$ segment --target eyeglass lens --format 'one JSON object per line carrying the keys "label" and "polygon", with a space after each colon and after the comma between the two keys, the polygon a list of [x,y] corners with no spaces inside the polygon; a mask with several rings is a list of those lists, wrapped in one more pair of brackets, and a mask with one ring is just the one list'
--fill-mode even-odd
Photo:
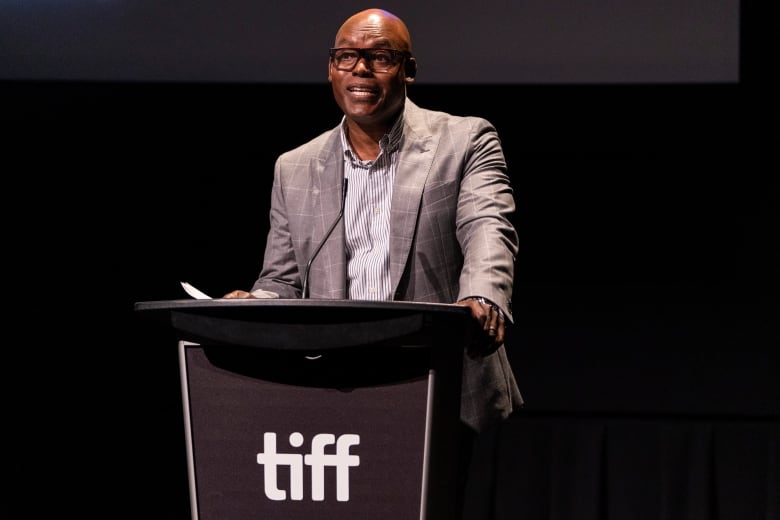
{"label": "eyeglass lens", "polygon": [[350,71],[354,68],[361,57],[365,59],[367,65],[370,70],[378,72],[385,72],[390,70],[397,62],[395,54],[392,50],[380,49],[337,49],[333,54],[337,69]]}

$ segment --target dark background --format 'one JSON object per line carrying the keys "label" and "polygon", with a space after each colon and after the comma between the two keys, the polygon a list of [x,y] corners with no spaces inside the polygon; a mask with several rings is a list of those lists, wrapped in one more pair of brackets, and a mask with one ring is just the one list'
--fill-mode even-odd
{"label": "dark background", "polygon": [[[519,2],[484,0],[477,3],[460,0],[417,2],[413,0],[389,0],[381,5],[404,19],[414,37],[414,50],[419,62],[421,80],[430,83],[487,84],[687,82],[733,82],[739,79],[740,0],[682,0],[672,3],[659,0],[577,0],[527,0]],[[320,83],[326,79],[325,59],[339,25],[350,15],[371,5],[349,0],[315,3],[299,0],[260,2],[252,0],[120,1],[70,0],[64,3],[50,0],[10,1],[0,3],[0,46],[4,58],[0,79],[11,79],[274,83]]]}
{"label": "dark background", "polygon": [[[778,377],[777,102],[762,16],[742,3],[739,78],[735,81],[567,82],[414,84],[408,94],[419,105],[491,119],[502,137],[519,208],[515,220],[521,238],[515,287],[516,321],[507,346],[528,406],[499,435],[502,452],[495,494],[496,518],[777,518],[780,388]],[[21,333],[21,347],[8,349],[8,376],[22,377],[23,400],[9,392],[23,440],[36,440],[17,468],[18,482],[57,496],[56,507],[82,513],[151,515],[185,519],[188,514],[186,467],[175,339],[171,331],[134,314],[134,302],[186,297],[177,283],[185,279],[215,297],[235,288],[249,288],[259,271],[267,226],[269,188],[276,155],[338,124],[340,115],[326,83],[289,82],[14,79],[1,81],[8,292],[14,310],[8,327]],[[26,504],[33,510],[51,505],[52,499]]]}

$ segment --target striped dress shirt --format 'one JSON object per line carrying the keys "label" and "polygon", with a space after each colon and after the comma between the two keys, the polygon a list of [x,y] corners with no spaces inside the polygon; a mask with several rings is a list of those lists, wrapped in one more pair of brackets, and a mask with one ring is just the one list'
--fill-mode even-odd
{"label": "striped dress shirt", "polygon": [[380,153],[374,161],[361,161],[352,149],[347,137],[347,127],[343,120],[341,127],[341,138],[344,151],[344,175],[349,181],[344,211],[347,257],[347,287],[350,300],[391,300],[393,296],[390,277],[389,239],[390,235],[390,213],[394,179],[398,164],[398,153],[402,129],[401,115],[388,133],[379,141]]}

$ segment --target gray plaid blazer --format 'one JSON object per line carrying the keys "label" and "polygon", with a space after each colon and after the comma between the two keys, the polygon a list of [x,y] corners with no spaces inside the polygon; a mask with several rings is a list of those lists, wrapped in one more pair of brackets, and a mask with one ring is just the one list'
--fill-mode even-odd
{"label": "gray plaid blazer", "polygon": [[[421,108],[406,98],[403,133],[391,204],[390,259],[395,301],[451,303],[470,296],[482,296],[497,304],[512,322],[511,298],[518,237],[510,219],[516,207],[500,140],[494,127],[482,118],[457,116]],[[269,227],[262,270],[252,289],[277,292],[281,298],[301,298],[303,273],[310,258],[341,209],[344,156],[338,126],[279,156],[275,164]],[[465,354],[460,418],[478,432],[492,420],[506,417],[523,402],[503,345],[495,353],[475,359]],[[309,298],[347,299],[345,233],[342,219],[312,264],[309,277]]]}

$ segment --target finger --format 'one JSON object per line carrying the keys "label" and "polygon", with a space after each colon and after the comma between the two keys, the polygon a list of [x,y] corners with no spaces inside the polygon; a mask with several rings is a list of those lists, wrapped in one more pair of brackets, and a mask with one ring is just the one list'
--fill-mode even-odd
{"label": "finger", "polygon": [[506,329],[504,320],[499,318],[498,325],[497,333],[495,337],[495,343],[500,345],[504,343]]}
{"label": "finger", "polygon": [[474,299],[469,299],[467,300],[462,300],[456,303],[459,305],[465,306],[469,308],[472,316],[481,330],[487,330],[487,321],[489,317],[488,313],[489,309],[489,306],[485,305]]}
{"label": "finger", "polygon": [[499,325],[499,315],[496,308],[489,304],[486,315],[487,317],[484,324],[484,329],[488,332],[490,336],[494,336],[497,334]]}
{"label": "finger", "polygon": [[482,327],[483,330],[487,331],[491,326],[491,308],[489,304],[477,302],[475,306],[476,308],[475,312],[475,316]]}

